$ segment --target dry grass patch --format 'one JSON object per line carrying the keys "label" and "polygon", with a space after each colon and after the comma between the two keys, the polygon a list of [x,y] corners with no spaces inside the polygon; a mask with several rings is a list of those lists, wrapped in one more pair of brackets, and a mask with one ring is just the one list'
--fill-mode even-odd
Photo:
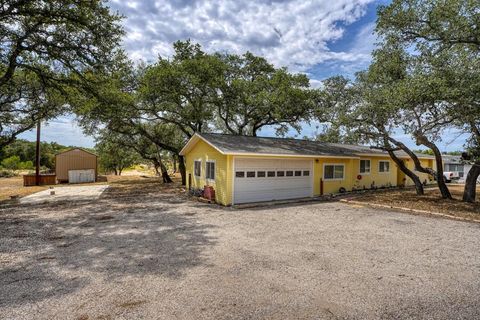
{"label": "dry grass patch", "polygon": [[181,181],[180,177],[172,177],[173,183],[164,184],[161,177],[139,176],[125,176],[123,177],[116,177],[112,179],[109,178],[110,187],[104,193],[103,197],[112,198],[135,197],[158,194],[170,194],[174,195],[184,193],[186,189],[181,185]]}
{"label": "dry grass patch", "polygon": [[16,177],[6,178],[0,178],[0,203],[6,201],[10,200],[12,196],[16,196],[21,197],[38,192],[44,190],[48,188],[48,186],[37,186],[23,187],[23,176],[17,176]]}
{"label": "dry grass patch", "polygon": [[[75,186],[88,185],[103,185],[107,184],[111,185],[109,194],[119,196],[131,196],[137,194],[143,194],[161,191],[164,192],[176,193],[181,190],[179,177],[174,177],[174,183],[170,184],[164,184],[160,178],[154,176],[136,175],[131,175],[119,176],[110,175],[106,176],[99,176],[98,181],[94,183],[78,184],[74,184]],[[0,204],[10,202],[12,196],[17,197],[23,197],[49,188],[51,186],[31,186],[27,187],[23,186],[23,176],[15,176],[17,177],[5,178],[0,178]],[[66,186],[72,186],[72,184],[58,184],[53,187],[58,188]]]}
{"label": "dry grass patch", "polygon": [[396,190],[392,190],[381,192],[375,192],[364,194],[354,198],[353,200],[368,203],[386,205],[393,207],[397,207],[441,213],[453,216],[471,219],[480,219],[480,185],[477,189],[477,203],[465,203],[461,201],[463,193],[463,185],[449,185],[449,189],[452,194],[453,200],[442,199],[438,190],[436,187],[431,187],[425,190],[425,196],[417,196],[414,190],[410,189]]}

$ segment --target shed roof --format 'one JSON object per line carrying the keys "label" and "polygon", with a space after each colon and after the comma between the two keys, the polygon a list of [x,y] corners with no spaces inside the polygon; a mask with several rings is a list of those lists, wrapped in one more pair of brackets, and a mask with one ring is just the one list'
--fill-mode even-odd
{"label": "shed roof", "polygon": [[[206,142],[223,154],[246,155],[269,155],[292,156],[305,156],[314,157],[331,156],[340,157],[357,158],[362,155],[382,156],[388,153],[378,149],[373,149],[367,146],[342,144],[287,138],[243,136],[213,133],[197,133],[189,141],[181,151],[180,154],[185,154],[200,138]],[[407,154],[403,152],[396,152],[399,157],[407,157]],[[431,156],[418,154],[419,158],[431,158]]]}
{"label": "shed roof", "polygon": [[77,150],[87,153],[96,157],[98,156],[94,153],[86,150],[82,148],[80,148],[76,147],[78,148],[73,148],[57,153],[56,156],[57,156],[67,153]]}

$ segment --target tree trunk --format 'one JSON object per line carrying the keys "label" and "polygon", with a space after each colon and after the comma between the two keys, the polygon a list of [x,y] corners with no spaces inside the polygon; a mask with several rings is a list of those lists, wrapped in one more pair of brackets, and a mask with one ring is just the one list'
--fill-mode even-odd
{"label": "tree trunk", "polygon": [[173,182],[168,174],[167,168],[165,166],[161,160],[159,160],[159,166],[162,174],[163,182],[166,183],[171,183]]}
{"label": "tree trunk", "polygon": [[121,176],[123,169],[119,168],[118,171],[118,175]]}
{"label": "tree trunk", "polygon": [[159,166],[155,161],[154,165],[154,169],[157,175],[157,176],[161,176],[161,174],[159,170]]}
{"label": "tree trunk", "polygon": [[443,199],[452,199],[451,194],[446,184],[444,176],[442,156],[440,151],[436,145],[427,139],[424,135],[416,134],[415,136],[418,142],[431,149],[435,156],[436,168],[436,172],[437,184],[441,193]]}
{"label": "tree trunk", "polygon": [[410,178],[414,182],[417,196],[418,195],[424,195],[424,187],[420,179],[414,172],[407,168],[403,161],[398,158],[395,154],[394,151],[388,151],[389,154],[392,159],[396,164],[401,171]]}
{"label": "tree trunk", "polygon": [[182,185],[186,185],[186,170],[184,161],[184,157],[180,155],[178,156],[179,166],[179,170],[181,175]]}
{"label": "tree trunk", "polygon": [[465,183],[464,191],[463,196],[463,201],[465,202],[469,202],[474,203],[476,198],[476,192],[477,180],[480,175],[480,163],[478,164],[474,164],[468,173]]}
{"label": "tree trunk", "polygon": [[402,160],[398,158],[393,149],[390,143],[391,141],[398,147],[403,150],[405,148],[406,148],[405,152],[410,151],[405,145],[403,145],[394,139],[388,136],[388,134],[383,134],[383,143],[391,159],[393,160],[400,170],[414,182],[417,195],[424,195],[424,188],[422,183],[419,178],[414,172],[407,168],[407,167]]}
{"label": "tree trunk", "polygon": [[175,155],[172,156],[173,164],[173,170],[175,174],[177,171],[177,160]]}
{"label": "tree trunk", "polygon": [[117,170],[118,169],[114,168],[114,175],[117,176],[118,174]]}

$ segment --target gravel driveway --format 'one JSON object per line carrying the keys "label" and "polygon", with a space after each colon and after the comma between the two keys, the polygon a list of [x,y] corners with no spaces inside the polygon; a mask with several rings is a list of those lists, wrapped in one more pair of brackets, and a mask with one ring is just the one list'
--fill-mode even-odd
{"label": "gravel driveway", "polygon": [[266,208],[238,210],[207,205],[186,200],[178,195],[147,194],[136,198],[103,198],[89,203],[67,203],[3,209],[0,214],[0,319],[331,319],[480,319],[480,224],[469,223],[389,212],[333,202],[301,204]]}

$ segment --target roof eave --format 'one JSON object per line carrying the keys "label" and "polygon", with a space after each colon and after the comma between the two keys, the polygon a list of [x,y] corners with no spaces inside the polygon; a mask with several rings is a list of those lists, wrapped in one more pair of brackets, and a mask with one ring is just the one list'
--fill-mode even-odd
{"label": "roof eave", "polygon": [[189,140],[184,147],[180,150],[179,155],[183,156],[190,151],[190,149],[194,147],[196,143],[200,140],[204,141],[206,143],[217,151],[222,154],[226,154],[225,153],[205,138],[200,134],[199,133],[195,133]]}

